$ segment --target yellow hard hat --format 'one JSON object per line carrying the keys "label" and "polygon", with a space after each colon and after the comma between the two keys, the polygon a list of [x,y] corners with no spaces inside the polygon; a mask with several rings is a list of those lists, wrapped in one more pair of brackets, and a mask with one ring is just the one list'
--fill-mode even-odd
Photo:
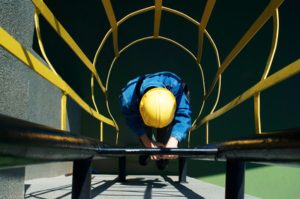
{"label": "yellow hard hat", "polygon": [[139,108],[141,116],[144,122],[147,126],[150,126],[156,128],[162,128],[166,126],[171,123],[174,117],[175,112],[176,108],[176,101],[175,97],[172,92],[165,88],[152,88],[145,93],[141,99]]}

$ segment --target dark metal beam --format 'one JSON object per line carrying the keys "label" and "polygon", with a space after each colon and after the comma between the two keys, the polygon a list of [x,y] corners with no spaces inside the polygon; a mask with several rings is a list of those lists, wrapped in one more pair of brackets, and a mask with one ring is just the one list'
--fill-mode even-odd
{"label": "dark metal beam", "polygon": [[156,154],[161,155],[178,155],[181,157],[201,157],[214,160],[216,155],[218,151],[217,148],[211,149],[207,149],[197,148],[193,149],[185,148],[150,148],[152,149],[146,148],[102,148],[97,151],[97,154],[102,156],[121,157],[127,155],[127,156],[134,155],[152,155]]}
{"label": "dark metal beam", "polygon": [[140,148],[112,148],[101,143],[96,140],[76,135],[71,134],[67,132],[43,126],[1,115],[0,116],[0,155],[14,157],[30,158],[40,160],[54,161],[86,159],[93,157],[120,157],[132,155],[152,155],[156,154],[161,155],[170,154],[202,160],[214,160],[239,159],[244,161],[280,163],[300,163],[300,130],[298,129],[288,132],[259,135],[253,138],[249,138],[237,140],[227,141],[217,144],[206,145],[198,148],[161,148],[152,149]]}
{"label": "dark metal beam", "polygon": [[300,129],[295,129],[293,130],[288,130],[277,133],[272,133],[259,135],[249,138],[242,139],[222,142],[217,147],[219,151],[218,154],[217,159],[238,159],[246,161],[259,162],[283,163],[296,162],[300,162]]}
{"label": "dark metal beam", "polygon": [[97,150],[103,146],[95,140],[80,136],[68,133],[68,132],[55,129],[21,120],[1,115],[0,116],[0,154],[21,157],[43,160],[50,160],[58,161],[69,160],[84,159],[89,158],[95,155]]}

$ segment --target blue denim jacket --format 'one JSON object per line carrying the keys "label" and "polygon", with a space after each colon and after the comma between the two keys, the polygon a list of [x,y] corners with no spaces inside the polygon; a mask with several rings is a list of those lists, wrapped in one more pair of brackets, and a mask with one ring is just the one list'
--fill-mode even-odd
{"label": "blue denim jacket", "polygon": [[[178,76],[173,73],[169,72],[159,72],[152,74],[147,74],[143,76],[138,77],[128,82],[128,84],[122,90],[120,97],[121,108],[124,115],[127,123],[129,127],[133,130],[136,135],[141,136],[145,133],[145,126],[140,115],[139,108],[139,104],[141,97],[144,93],[147,88],[152,87],[156,87],[167,88],[173,93],[176,98],[177,106],[174,118],[171,124],[171,136],[176,138],[180,142],[185,139],[191,125],[191,110],[189,101],[183,89],[182,82]],[[138,81],[141,86],[136,89]],[[141,77],[143,79],[139,82]]]}

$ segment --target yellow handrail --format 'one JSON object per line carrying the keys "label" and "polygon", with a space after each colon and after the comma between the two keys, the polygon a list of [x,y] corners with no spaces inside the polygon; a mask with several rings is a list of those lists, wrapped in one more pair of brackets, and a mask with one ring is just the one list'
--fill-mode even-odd
{"label": "yellow handrail", "polygon": [[[95,77],[104,95],[106,91],[98,74],[95,67],[94,63],[91,62],[83,52],[77,44],[65,29],[55,17],[43,1],[39,0],[33,0],[34,5],[36,6],[35,21],[36,30],[41,51],[44,58],[52,70],[57,74],[47,57],[41,40],[41,36],[39,28],[39,23],[38,18],[39,14],[42,14],[48,22],[57,33],[67,44],[92,73],[91,86],[91,95],[93,104],[96,112],[99,114],[98,108],[95,101],[94,94],[94,79]],[[66,126],[66,107],[61,107],[61,124],[62,128]],[[100,141],[103,141],[103,129],[104,128],[100,128]],[[118,127],[113,118],[112,119],[113,125],[116,129],[118,133]],[[101,127],[104,125],[100,119],[100,125]],[[62,103],[64,100],[64,93],[62,97]]]}
{"label": "yellow handrail", "polygon": [[63,80],[58,76],[50,69],[46,66],[37,58],[33,55],[27,50],[16,40],[11,36],[0,26],[0,45],[30,68],[40,75],[48,81],[67,94],[79,105],[87,112],[97,119],[104,122],[109,125],[115,127],[113,121],[106,117],[98,113],[92,108],[83,100],[79,97],[77,93]]}
{"label": "yellow handrail", "polygon": [[300,59],[299,59],[294,62],[280,70],[275,73],[267,78],[260,81],[241,95],[237,97],[218,110],[208,115],[202,119],[201,124],[201,125],[222,115],[241,103],[246,100],[258,93],[292,76],[298,74],[296,73],[300,73]]}
{"label": "yellow handrail", "polygon": [[78,57],[92,73],[96,79],[99,85],[103,92],[105,92],[105,90],[101,80],[97,72],[95,67],[92,63],[80,48],[74,40],[62,25],[55,17],[46,5],[42,0],[32,0],[32,1],[35,6],[51,26],[57,33],[66,43],[73,51]]}
{"label": "yellow handrail", "polygon": [[257,19],[244,35],[239,41],[229,54],[225,59],[218,70],[212,83],[204,99],[207,99],[213,90],[219,77],[226,69],[229,65],[234,59],[248,43],[254,36],[273,14],[276,9],[283,3],[283,0],[272,0],[266,8]]}

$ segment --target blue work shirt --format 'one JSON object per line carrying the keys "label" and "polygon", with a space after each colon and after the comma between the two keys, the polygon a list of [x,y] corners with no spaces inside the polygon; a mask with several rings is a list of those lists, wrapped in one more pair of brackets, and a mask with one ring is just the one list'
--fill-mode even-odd
{"label": "blue work shirt", "polygon": [[147,88],[152,87],[166,88],[172,92],[176,98],[177,105],[174,118],[170,125],[171,136],[176,138],[180,142],[185,139],[188,132],[191,126],[191,110],[189,101],[183,88],[182,81],[178,76],[173,73],[169,72],[159,72],[152,74],[148,74],[135,78],[129,82],[122,90],[120,97],[121,108],[126,120],[126,122],[133,131],[137,136],[141,136],[145,134],[145,125],[140,114],[139,110],[139,106],[140,100]]}

